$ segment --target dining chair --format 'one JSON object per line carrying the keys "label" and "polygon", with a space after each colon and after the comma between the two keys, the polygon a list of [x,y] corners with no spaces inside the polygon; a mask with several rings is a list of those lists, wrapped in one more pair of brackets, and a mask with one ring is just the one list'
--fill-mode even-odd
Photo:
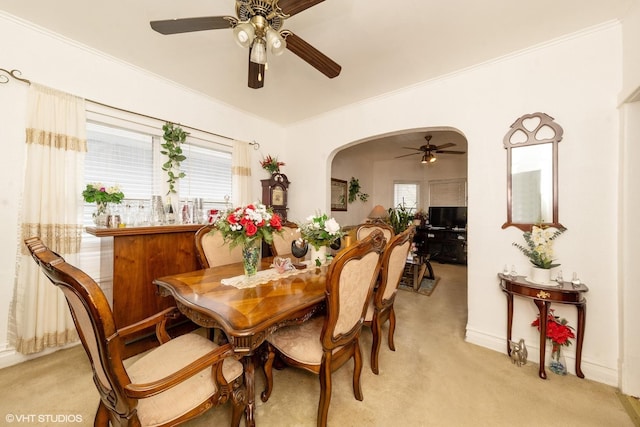
{"label": "dining chair", "polygon": [[242,262],[242,246],[239,245],[231,249],[228,243],[224,241],[222,233],[216,229],[215,225],[210,224],[202,227],[196,231],[195,236],[196,253],[199,262],[202,268],[209,268],[224,265]]}
{"label": "dining chair", "polygon": [[381,344],[382,326],[389,320],[388,343],[390,350],[395,351],[394,338],[396,319],[394,308],[394,302],[398,287],[402,278],[416,227],[412,226],[403,232],[397,235],[387,243],[382,259],[382,265],[380,271],[380,279],[372,297],[369,301],[363,325],[370,327],[372,331],[371,368],[375,374],[379,374],[378,357]]}
{"label": "dining chair", "polygon": [[266,348],[266,360],[264,365],[266,385],[261,397],[265,403],[270,396],[273,388],[273,379],[272,370],[274,361],[303,369],[318,375],[320,382],[320,398],[318,407],[317,426],[326,426],[332,386],[332,373],[350,360],[354,359],[353,384],[354,394],[357,400],[364,400],[360,380],[362,368],[362,359],[359,338],[368,302],[371,297],[382,260],[382,255],[386,242],[381,231],[377,230],[368,237],[339,252],[328,267],[326,278],[326,314],[312,318],[298,325],[292,325],[277,330],[267,337]]}
{"label": "dining chair", "polygon": [[359,224],[356,229],[356,239],[361,240],[366,237],[370,234],[375,230],[379,230],[383,232],[385,239],[389,242],[395,234],[393,228],[389,225],[385,223],[380,221]]}
{"label": "dining chair", "polygon": [[278,256],[282,257],[293,256],[291,246],[294,241],[301,237],[299,226],[293,222],[287,221],[282,224],[281,233],[273,233],[273,241],[271,245],[271,250],[274,256]]}
{"label": "dining chair", "polygon": [[[38,236],[24,240],[26,245],[36,263],[52,283],[60,288],[65,296],[81,341],[92,367],[94,382],[100,396],[100,403],[95,416],[94,426],[162,426],[173,426],[200,415],[210,408],[231,401],[232,410],[231,425],[238,426],[246,405],[246,392],[242,381],[243,366],[236,358],[231,345],[220,346],[196,333],[190,333],[171,339],[165,328],[166,322],[178,314],[176,307],[169,308],[129,326],[117,329],[108,301],[97,283],[84,272],[69,264],[60,256],[46,247]],[[125,367],[122,359],[125,338],[133,333],[154,328],[159,345]]]}

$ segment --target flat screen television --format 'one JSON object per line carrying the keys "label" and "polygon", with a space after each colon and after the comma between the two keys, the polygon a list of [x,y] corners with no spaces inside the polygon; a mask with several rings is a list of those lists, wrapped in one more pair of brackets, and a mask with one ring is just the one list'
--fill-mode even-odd
{"label": "flat screen television", "polygon": [[429,207],[428,217],[429,225],[436,228],[444,228],[448,229],[455,228],[466,228],[467,220],[467,207]]}

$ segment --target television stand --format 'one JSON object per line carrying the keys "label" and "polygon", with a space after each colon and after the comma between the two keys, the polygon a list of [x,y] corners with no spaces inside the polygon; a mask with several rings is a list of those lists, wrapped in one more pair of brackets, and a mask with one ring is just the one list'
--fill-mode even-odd
{"label": "television stand", "polygon": [[417,227],[414,239],[419,255],[428,256],[431,261],[437,261],[443,263],[467,264],[467,240],[466,229],[449,229],[441,227]]}

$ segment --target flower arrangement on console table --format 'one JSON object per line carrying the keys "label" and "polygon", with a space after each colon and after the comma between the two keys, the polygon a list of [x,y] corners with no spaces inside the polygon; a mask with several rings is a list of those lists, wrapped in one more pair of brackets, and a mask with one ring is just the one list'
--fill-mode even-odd
{"label": "flower arrangement on console table", "polygon": [[[550,340],[552,344],[552,349],[549,367],[552,372],[561,375],[567,375],[567,365],[561,350],[562,346],[568,346],[572,343],[568,340],[575,337],[574,328],[568,325],[568,321],[564,318],[560,318],[554,315],[554,310],[550,309],[547,317],[546,330],[546,338]],[[537,327],[540,331],[540,316],[533,321],[531,325]]]}
{"label": "flower arrangement on console table", "polygon": [[327,246],[336,249],[340,247],[340,238],[344,236],[340,226],[334,218],[329,218],[325,213],[317,213],[308,217],[305,222],[299,226],[302,240],[303,239],[311,245],[311,259],[318,266],[325,263],[327,259]]}
{"label": "flower arrangement on console table", "polygon": [[527,246],[516,243],[512,244],[522,251],[529,259],[533,266],[531,281],[540,284],[546,284],[550,282],[550,269],[561,265],[554,262],[553,256],[553,241],[567,229],[554,229],[547,227],[534,225],[531,231],[527,231],[523,235]]}
{"label": "flower arrangement on console table", "polygon": [[281,232],[282,226],[280,216],[264,205],[265,204],[256,203],[241,207],[233,208],[222,214],[215,223],[216,228],[222,233],[226,242],[228,242],[231,249],[242,244],[243,262],[245,275],[250,277],[256,274],[260,256],[261,242],[264,240],[267,244],[271,244],[273,240],[273,232]]}
{"label": "flower arrangement on console table", "polygon": [[276,156],[273,157],[269,155],[265,156],[260,162],[261,167],[268,172],[273,175],[273,174],[280,173],[280,166],[286,166],[284,162],[278,160]]}
{"label": "flower arrangement on console table", "polygon": [[125,196],[118,185],[107,187],[100,183],[89,183],[83,191],[82,194],[85,202],[92,203],[96,202],[96,210],[93,214],[94,223],[99,226],[104,226],[106,223],[107,207],[109,203],[117,204],[121,203]]}

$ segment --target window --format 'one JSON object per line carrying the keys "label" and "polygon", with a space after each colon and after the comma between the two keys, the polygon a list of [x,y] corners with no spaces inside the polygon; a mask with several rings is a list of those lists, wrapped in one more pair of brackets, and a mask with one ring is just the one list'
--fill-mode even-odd
{"label": "window", "polygon": [[419,183],[413,182],[396,182],[394,185],[394,207],[402,206],[406,209],[417,209],[419,205],[419,191],[420,187]]}
{"label": "window", "polygon": [[437,207],[447,206],[460,207],[467,206],[466,179],[460,179],[438,180],[433,180],[429,182],[429,206],[439,206]]}
{"label": "window", "polygon": [[[166,174],[161,168],[166,158],[161,154],[162,132],[162,123],[122,112],[88,112],[87,135],[87,153],[85,157],[84,183],[101,183],[107,186],[118,185],[125,194],[126,203],[119,205],[120,215],[127,216],[129,212],[128,206],[139,211],[142,205],[144,212],[150,212],[150,200],[152,195],[165,195],[167,191]],[[186,159],[180,166],[187,175],[177,183],[179,199],[202,197],[205,209],[223,208],[226,196],[231,197],[232,186],[231,161],[231,146],[220,142],[202,132],[193,131],[182,146]],[[112,268],[108,265],[100,266],[101,260],[111,260],[112,240],[107,238],[102,239],[83,232],[80,262],[80,267],[99,283],[110,302],[113,279],[111,275]],[[83,220],[84,226],[94,226],[92,214],[95,210],[95,203],[85,203]]]}
{"label": "window", "polygon": [[206,203],[221,206],[225,201],[225,197],[231,197],[232,179],[231,175],[232,159],[231,153],[225,152],[217,151],[192,144],[187,144],[183,151],[187,159],[181,163],[181,169],[187,174],[179,183],[180,195],[182,198],[195,197],[202,197]]}

